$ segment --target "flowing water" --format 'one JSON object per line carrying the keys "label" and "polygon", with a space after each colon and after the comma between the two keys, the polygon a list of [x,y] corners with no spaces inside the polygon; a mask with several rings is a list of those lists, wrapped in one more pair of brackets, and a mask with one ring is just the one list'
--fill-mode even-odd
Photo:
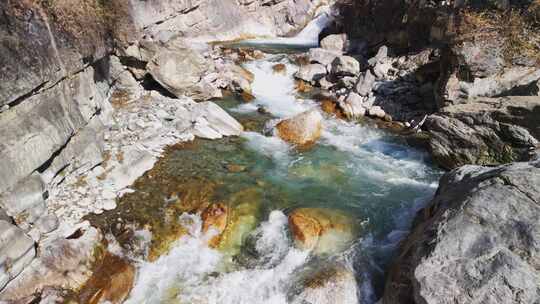
{"label": "flowing water", "polygon": [[[207,245],[214,232],[203,233],[201,216],[197,214],[182,214],[178,219],[188,231],[170,250],[152,262],[140,261],[137,281],[127,303],[298,303],[296,297],[302,290],[301,278],[311,269],[338,262],[354,273],[356,284],[341,302],[352,303],[358,298],[360,303],[374,303],[380,294],[384,273],[400,239],[405,235],[416,212],[434,193],[440,172],[432,166],[426,153],[408,146],[402,138],[365,124],[347,122],[328,116],[324,118],[324,131],[318,143],[308,150],[298,150],[275,136],[262,135],[263,125],[275,118],[286,118],[318,106],[315,101],[298,97],[292,75],[297,68],[285,55],[273,55],[268,58],[244,64],[256,76],[252,87],[255,101],[244,103],[231,98],[220,103],[234,116],[250,128],[241,137],[213,141],[198,140],[194,149],[177,148],[163,160],[170,174],[186,180],[200,178],[217,185],[213,196],[216,201],[228,201],[232,207],[254,210],[256,221],[251,221],[239,230],[243,244],[239,250],[216,250]],[[343,211],[353,220],[358,229],[353,241],[337,252],[321,256],[294,247],[287,219],[289,213],[299,207],[317,207]],[[316,293],[322,302],[324,295],[333,292],[328,285],[322,285]],[[274,73],[272,67],[277,63],[286,64],[286,73]],[[264,107],[270,114],[258,114],[258,107]],[[242,169],[232,171],[225,168],[232,164]],[[256,258],[249,254],[249,248],[255,248]]]}

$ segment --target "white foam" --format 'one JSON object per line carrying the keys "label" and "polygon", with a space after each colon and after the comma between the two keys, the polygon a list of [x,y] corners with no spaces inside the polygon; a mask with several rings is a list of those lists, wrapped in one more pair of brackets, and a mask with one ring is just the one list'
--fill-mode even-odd
{"label": "white foam", "polygon": [[[290,286],[291,277],[296,269],[306,263],[309,253],[290,248],[285,256],[275,267],[267,269],[252,269],[221,273],[217,276],[212,275],[221,270],[222,255],[207,246],[208,239],[212,236],[202,234],[200,217],[192,215],[182,215],[184,221],[189,229],[189,235],[181,239],[168,254],[151,263],[143,263],[140,268],[136,284],[129,299],[125,303],[192,303],[221,304],[259,303],[264,304],[287,304],[287,293]],[[269,220],[261,224],[259,228],[262,232],[260,241],[265,250],[269,252],[270,245],[277,241],[281,241],[287,224],[286,217],[281,211],[275,211],[270,214]]]}

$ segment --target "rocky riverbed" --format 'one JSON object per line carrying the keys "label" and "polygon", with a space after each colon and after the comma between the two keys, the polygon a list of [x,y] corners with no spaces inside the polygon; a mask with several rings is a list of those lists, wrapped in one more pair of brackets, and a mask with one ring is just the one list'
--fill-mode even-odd
{"label": "rocky riverbed", "polygon": [[2,3],[0,24],[2,79],[0,86],[0,154],[5,160],[0,166],[0,301],[20,303],[363,303],[536,303],[540,296],[540,280],[537,257],[540,118],[540,78],[536,16],[539,4],[497,3],[495,7],[469,4],[368,3],[363,1],[116,1],[77,0],[75,5],[69,1]]}

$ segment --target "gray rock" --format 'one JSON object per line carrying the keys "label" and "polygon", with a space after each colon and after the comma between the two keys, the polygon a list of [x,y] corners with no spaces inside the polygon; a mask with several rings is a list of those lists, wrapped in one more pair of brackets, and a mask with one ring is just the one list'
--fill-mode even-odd
{"label": "gray rock", "polygon": [[331,63],[331,74],[339,76],[357,76],[360,72],[360,65],[358,61],[354,58],[349,56],[339,56]]}
{"label": "gray rock", "polygon": [[369,116],[376,118],[380,118],[383,119],[386,115],[385,111],[379,106],[370,106],[372,107],[368,108],[367,113]]}
{"label": "gray rock", "polygon": [[301,66],[297,72],[293,75],[297,78],[311,83],[314,83],[319,80],[325,77],[327,73],[326,67],[320,64],[308,64],[310,65],[305,65]]}
{"label": "gray rock", "polygon": [[194,50],[186,48],[172,50],[164,49],[158,52],[147,65],[147,68],[152,77],[171,93],[179,97],[183,95],[191,97],[195,96],[202,100],[211,98],[211,95],[201,96],[195,92],[201,91],[199,87],[201,80],[206,73],[213,70],[212,65],[204,57]]}
{"label": "gray rock", "polygon": [[540,299],[540,275],[538,269],[540,253],[540,192],[538,186],[540,182],[540,162],[528,163],[518,163],[492,168],[473,166],[465,166],[442,176],[437,194],[427,208],[418,213],[414,227],[407,239],[401,245],[401,252],[390,271],[384,292],[383,303],[519,303],[538,303]]}
{"label": "gray rock", "polygon": [[358,78],[353,76],[343,76],[345,77],[340,77],[337,83],[337,86],[341,88],[345,88],[349,90],[353,89],[353,88],[356,84],[358,82]]}
{"label": "gray rock", "polygon": [[331,89],[334,85],[335,84],[331,82],[326,78],[328,77],[322,77],[318,82],[318,84],[322,89],[327,90]]}
{"label": "gray rock", "polygon": [[349,42],[346,34],[334,34],[326,37],[321,40],[320,44],[322,48],[328,50],[338,52],[341,54],[348,51],[349,46]]}
{"label": "gray rock", "polygon": [[340,52],[329,50],[321,48],[313,48],[309,50],[309,58],[310,62],[315,63],[319,63],[325,66],[326,66],[332,63],[335,59],[337,57],[342,54]]}
{"label": "gray rock", "polygon": [[368,63],[369,65],[374,67],[377,63],[382,63],[386,61],[388,57],[388,48],[385,46],[381,46],[378,50],[377,54],[373,57],[368,60]]}
{"label": "gray rock", "polygon": [[356,85],[356,92],[362,96],[368,96],[371,92],[375,83],[375,78],[373,74],[372,74],[370,70],[367,70],[366,72],[361,75],[360,76]]}
{"label": "gray rock", "polygon": [[354,119],[362,117],[366,114],[366,109],[363,105],[364,99],[363,97],[351,91],[348,96],[344,100],[340,100],[339,103],[340,108],[341,108],[346,116],[350,119]]}
{"label": "gray rock", "polygon": [[392,65],[388,62],[378,62],[373,69],[374,73],[377,78],[382,79],[386,78],[386,77],[391,69],[392,69]]}
{"label": "gray rock", "polygon": [[23,230],[14,225],[13,225],[6,221],[0,219],[0,289],[4,288],[7,283],[13,279],[31,262],[35,255],[34,240],[25,234]]}
{"label": "gray rock", "polygon": [[440,165],[446,168],[453,168],[466,164],[493,165],[519,160],[527,160],[529,156],[528,150],[537,144],[537,139],[540,134],[537,115],[540,108],[540,100],[536,97],[516,97],[488,98],[479,98],[470,103],[445,107],[437,114],[429,116],[424,126],[430,134],[430,145],[433,156]]}

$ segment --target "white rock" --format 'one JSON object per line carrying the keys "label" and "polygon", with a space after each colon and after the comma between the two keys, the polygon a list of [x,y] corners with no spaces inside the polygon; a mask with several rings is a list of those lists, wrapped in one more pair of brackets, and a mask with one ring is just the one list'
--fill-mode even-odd
{"label": "white rock", "polygon": [[300,69],[296,72],[294,76],[299,79],[312,83],[314,83],[319,80],[326,76],[327,72],[326,67],[320,64],[308,64],[310,65],[305,65],[300,67]]}
{"label": "white rock", "polygon": [[309,50],[309,58],[310,62],[315,63],[319,63],[325,66],[326,66],[332,63],[335,59],[337,57],[342,54],[340,52],[328,50],[321,48],[313,48]]}
{"label": "white rock", "polygon": [[366,112],[366,110],[363,105],[364,98],[361,96],[353,92],[351,92],[344,100],[339,102],[340,107],[349,119],[355,119],[364,116]]}
{"label": "white rock", "polygon": [[349,46],[349,42],[346,34],[334,34],[326,37],[322,39],[320,43],[322,48],[328,50],[334,51],[342,53],[347,51]]}
{"label": "white rock", "polygon": [[373,106],[368,109],[368,115],[372,117],[380,118],[384,118],[386,114],[384,110],[381,107],[377,106]]}
{"label": "white rock", "polygon": [[331,74],[342,76],[357,76],[360,72],[360,65],[358,61],[354,58],[349,56],[339,56],[331,63]]}

